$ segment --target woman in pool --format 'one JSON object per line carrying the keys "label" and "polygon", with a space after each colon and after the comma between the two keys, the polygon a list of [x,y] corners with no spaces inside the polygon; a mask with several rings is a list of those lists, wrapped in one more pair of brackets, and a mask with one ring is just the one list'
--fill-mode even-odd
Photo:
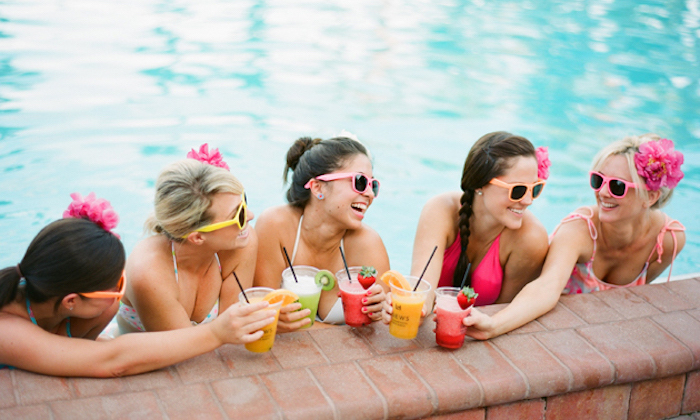
{"label": "woman in pool", "polygon": [[92,193],[85,198],[72,194],[75,200],[64,214],[64,219],[53,222],[40,231],[33,240],[19,264],[0,270],[0,368],[15,367],[38,373],[61,376],[103,377],[129,375],[160,368],[212,350],[225,343],[249,343],[263,336],[260,329],[274,320],[274,311],[253,312],[267,306],[266,301],[249,306],[234,305],[214,322],[200,327],[159,333],[131,334],[107,341],[94,341],[115,314],[127,283],[124,274],[125,252],[120,239],[111,232],[118,218],[107,201],[95,198]]}
{"label": "woman in pool", "polygon": [[[510,302],[522,287],[539,275],[548,247],[546,229],[527,208],[542,192],[548,173],[549,162],[545,148],[536,150],[528,139],[505,132],[494,132],[482,136],[472,147],[465,161],[461,183],[462,191],[445,193],[435,196],[426,203],[419,219],[414,245],[411,273],[417,276],[421,274],[435,246],[437,250],[424,276],[433,287],[471,285],[478,294],[476,305]],[[390,321],[391,307],[385,303],[385,322]],[[431,313],[431,306],[427,303],[424,313]]]}
{"label": "woman in pool", "polygon": [[490,317],[476,310],[464,321],[467,326],[467,334],[476,339],[487,339],[510,331],[546,313],[554,307],[562,293],[581,293],[642,285],[650,282],[668,268],[685,244],[684,227],[677,221],[671,219],[659,209],[670,200],[673,189],[684,175],[680,169],[684,156],[674,149],[673,142],[653,134],[625,138],[606,147],[595,158],[588,180],[595,193],[597,205],[578,209],[565,218],[553,234],[549,250],[541,276],[526,286],[505,309]]}
{"label": "woman in pool", "polygon": [[117,318],[121,332],[172,330],[210,321],[236,301],[240,291],[234,276],[239,278],[244,289],[252,285],[257,249],[257,237],[248,223],[254,216],[248,209],[243,186],[230,172],[216,149],[209,151],[205,143],[198,152],[191,150],[187,159],[173,163],[164,169],[156,182],[155,213],[146,223],[146,227],[155,234],[137,244],[128,258],[126,272],[129,279],[125,297],[119,310]]}
{"label": "woman in pool", "polygon": [[[374,266],[378,272],[378,277],[389,268],[388,255],[381,239],[377,233],[361,222],[379,191],[379,182],[372,176],[372,164],[368,151],[359,141],[346,137],[338,137],[324,140],[305,137],[297,140],[288,151],[285,180],[290,169],[292,173],[291,184],[286,195],[289,204],[268,209],[261,214],[255,227],[259,237],[259,246],[255,277],[255,285],[279,288],[282,272],[288,265],[282,248],[287,249],[293,265],[306,265],[328,270],[335,273],[344,267],[340,250],[342,246],[349,266]],[[324,323],[343,324],[344,318],[336,284],[334,290],[322,292],[317,315]],[[290,305],[281,310],[278,328],[283,331],[293,330],[310,323],[309,310],[296,311],[299,307]],[[381,316],[381,305],[385,295],[384,290],[378,283],[369,288],[363,312],[368,313],[371,319],[378,320]]]}

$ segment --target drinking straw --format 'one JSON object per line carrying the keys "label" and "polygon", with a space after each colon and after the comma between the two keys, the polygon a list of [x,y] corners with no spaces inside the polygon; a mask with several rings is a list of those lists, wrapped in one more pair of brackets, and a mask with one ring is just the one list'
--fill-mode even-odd
{"label": "drinking straw", "polygon": [[233,273],[235,279],[238,284],[241,291],[247,303],[250,304],[250,302],[235,272],[234,270]]}
{"label": "drinking straw", "polygon": [[351,277],[346,260],[342,247],[339,247],[344,264],[348,278],[349,283],[352,283]]}
{"label": "drinking straw", "polygon": [[436,246],[435,246],[430,256],[426,265],[414,287],[413,291],[415,292],[416,291],[418,286],[430,263],[438,247]]}
{"label": "drinking straw", "polygon": [[296,275],[292,266],[292,264],[287,251],[285,246],[284,248],[283,246],[283,250],[288,263],[292,274],[294,279],[297,284],[298,282]]}
{"label": "drinking straw", "polygon": [[469,262],[466,270],[462,281],[460,290],[464,288],[466,283],[467,278],[470,270],[471,264],[471,262]]}

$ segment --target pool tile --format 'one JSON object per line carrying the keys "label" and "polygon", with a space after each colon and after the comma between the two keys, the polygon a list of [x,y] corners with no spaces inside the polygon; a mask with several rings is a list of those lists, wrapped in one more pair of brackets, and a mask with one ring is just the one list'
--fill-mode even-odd
{"label": "pool tile", "polygon": [[673,292],[663,284],[651,284],[644,287],[631,287],[630,291],[646,300],[647,302],[663,312],[669,312],[696,308],[696,304],[682,298]]}
{"label": "pool tile", "polygon": [[261,379],[272,397],[283,411],[286,419],[300,419],[333,418],[334,410],[314,381],[307,369],[296,369],[262,375]]}
{"label": "pool tile", "polygon": [[389,326],[380,322],[381,323],[374,323],[369,326],[358,328],[357,331],[369,344],[373,351],[379,354],[388,354],[420,349],[421,345],[415,340],[408,340],[396,338],[389,333]]}
{"label": "pool tile", "polygon": [[572,420],[627,419],[629,400],[631,389],[631,385],[625,384],[564,394],[547,398],[547,407],[546,420]]}
{"label": "pool tile", "polygon": [[309,334],[319,347],[325,356],[329,359],[331,363],[337,363],[374,357],[374,355],[369,346],[354,328],[348,327],[337,327],[314,330],[309,331]]}
{"label": "pool tile", "polygon": [[389,355],[357,362],[365,373],[379,390],[387,401],[389,418],[414,417],[420,417],[429,415],[434,411],[437,401],[431,390],[426,387],[416,373],[400,355]]}
{"label": "pool tile", "polygon": [[687,346],[693,355],[694,360],[693,365],[693,369],[700,369],[700,322],[684,312],[673,312],[652,317],[652,319],[673,335],[676,339]]}
{"label": "pool tile", "polygon": [[173,367],[166,368],[150,372],[121,378],[123,383],[132,391],[138,391],[155,389],[160,388],[173,388],[182,384]]}
{"label": "pool tile", "polygon": [[230,419],[271,418],[282,418],[282,414],[278,406],[271,396],[259,377],[254,376],[250,377],[227,379],[213,382],[211,386],[226,414]]}
{"label": "pool tile", "polygon": [[439,347],[434,349],[405,353],[404,357],[435,392],[438,402],[438,412],[451,412],[480,406],[483,399],[483,391],[477,381],[465,371],[462,366],[451,356],[452,350],[444,349]]}
{"label": "pool tile", "polygon": [[593,295],[597,297],[619,313],[626,319],[631,319],[655,315],[662,312],[638,295],[633,293],[627,288],[620,288],[598,292],[593,292]]}
{"label": "pool tile", "polygon": [[277,336],[273,347],[271,351],[281,366],[285,369],[292,369],[321,364],[327,364],[328,362],[324,355],[320,352],[316,344],[307,331],[299,332],[281,334]]}
{"label": "pool tile", "polygon": [[681,413],[685,414],[695,412],[700,412],[700,371],[695,371],[687,374],[683,400],[681,409]]}
{"label": "pool tile", "polygon": [[281,367],[272,352],[260,353],[254,353],[249,351],[242,345],[226,345],[219,348],[217,351],[231,372],[231,376],[236,377],[279,371]]}
{"label": "pool tile", "polygon": [[17,403],[15,399],[15,395],[14,388],[12,383],[11,370],[9,369],[0,369],[0,409],[15,406]]}
{"label": "pool tile", "polygon": [[589,324],[595,324],[621,320],[625,319],[622,315],[609,306],[601,300],[595,294],[587,293],[586,294],[568,295],[561,296],[559,302],[565,306]]}
{"label": "pool tile", "polygon": [[537,321],[549,330],[555,330],[559,329],[574,328],[582,325],[586,325],[586,323],[563,305],[559,303],[550,311],[538,318]]}
{"label": "pool tile", "polygon": [[94,397],[90,398],[86,398],[60,401],[55,401],[49,404],[54,415],[57,420],[87,420],[105,418],[109,418],[109,413],[106,412],[104,408],[100,397]]}
{"label": "pool tile", "polygon": [[547,330],[541,323],[536,320],[534,320],[527,323],[522,326],[511,331],[506,334],[508,335],[526,334],[543,331]]}
{"label": "pool tile", "polygon": [[435,348],[439,347],[435,340],[435,334],[433,330],[435,329],[434,315],[430,313],[423,321],[419,329],[417,336],[414,340],[416,342],[423,348]]}
{"label": "pool tile", "polygon": [[72,384],[75,394],[77,398],[96,396],[113,394],[122,392],[128,389],[127,384],[120,378],[73,378],[69,380]]}
{"label": "pool tile", "polygon": [[572,378],[568,368],[550,354],[544,346],[531,335],[513,335],[511,336],[501,336],[491,340],[492,344],[500,349],[503,354],[524,374],[528,384],[528,393],[526,398],[533,398],[547,396],[567,392],[571,386]]}
{"label": "pool tile", "polygon": [[474,409],[465,411],[450,413],[443,414],[439,414],[429,417],[430,420],[486,420],[486,408],[478,408]]}
{"label": "pool tile", "polygon": [[0,409],[0,419],[12,419],[31,420],[35,419],[39,420],[52,419],[52,414],[48,405],[44,404],[38,404],[40,405],[26,406],[18,406],[10,408]]}
{"label": "pool tile", "polygon": [[69,399],[73,397],[70,388],[68,379],[60,377],[55,377],[40,375],[20,370],[13,371],[17,391],[21,405],[31,405],[37,403],[58,400]]}
{"label": "pool tile", "polygon": [[204,354],[184,361],[174,365],[174,367],[183,383],[189,383],[204,382],[212,380],[221,379],[230,377],[230,371],[226,365],[216,352],[212,351]]}
{"label": "pool tile", "polygon": [[101,398],[103,407],[108,414],[110,418],[118,418],[141,419],[147,420],[163,417],[163,413],[160,407],[158,399],[155,393],[151,391],[145,391],[111,396],[104,396]]}
{"label": "pool tile", "polygon": [[653,419],[659,419],[671,417],[680,414],[683,392],[685,381],[685,375],[678,375],[671,377],[647,381],[639,382],[632,385],[629,406],[629,413],[628,415],[630,419],[640,419],[644,418]]}
{"label": "pool tile", "polygon": [[545,418],[546,403],[545,399],[537,399],[533,400],[520,401],[513,403],[505,404],[489,407],[486,410],[486,416],[488,420],[506,420],[519,419],[538,420],[536,419],[544,420]]}
{"label": "pool tile", "polygon": [[205,418],[209,420],[223,419],[224,417],[219,409],[218,404],[215,398],[209,390],[206,384],[194,384],[184,385],[170,389],[160,389],[156,391],[166,415],[169,419],[174,420],[178,419],[189,420],[196,418]]}
{"label": "pool tile", "polygon": [[365,419],[374,419],[386,417],[388,410],[387,402],[381,394],[375,389],[356,363],[350,362],[337,364],[330,366],[316,366],[309,369],[324,391],[333,402],[335,408],[340,418]]}
{"label": "pool tile", "polygon": [[453,355],[476,379],[481,385],[484,393],[483,405],[492,405],[515,401],[525,398],[527,394],[527,385],[524,378],[504,357],[493,344],[487,341],[475,341],[464,344],[461,349],[454,351]]}
{"label": "pool tile", "polygon": [[693,309],[695,310],[690,310],[686,311],[687,314],[700,321],[700,309]]}
{"label": "pool tile", "polygon": [[615,370],[611,362],[579,335],[570,329],[550,332],[538,333],[535,337],[567,367],[572,377],[571,391],[601,387],[611,384],[615,377]]}
{"label": "pool tile", "polygon": [[670,290],[681,298],[692,304],[693,308],[700,308],[700,280],[696,279],[688,279],[690,280],[673,281],[662,283],[662,285]]}

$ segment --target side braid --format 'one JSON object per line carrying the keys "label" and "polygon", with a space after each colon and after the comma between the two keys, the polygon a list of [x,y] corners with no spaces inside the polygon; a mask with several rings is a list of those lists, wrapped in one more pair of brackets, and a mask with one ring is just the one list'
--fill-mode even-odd
{"label": "side braid", "polygon": [[[456,266],[453,278],[453,286],[460,287],[469,262],[466,250],[469,242],[470,230],[470,219],[473,213],[472,206],[474,195],[474,191],[466,188],[460,200],[461,205],[458,222],[461,248],[461,252]],[[467,281],[466,286],[470,286],[471,281]]]}

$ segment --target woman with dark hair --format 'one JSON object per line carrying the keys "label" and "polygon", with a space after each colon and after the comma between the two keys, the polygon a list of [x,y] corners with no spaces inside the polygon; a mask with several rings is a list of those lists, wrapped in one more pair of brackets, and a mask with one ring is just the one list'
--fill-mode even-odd
{"label": "woman with dark hair", "polygon": [[[379,235],[361,221],[379,192],[379,181],[373,178],[372,165],[369,153],[362,143],[349,137],[338,137],[324,140],[305,137],[297,140],[288,151],[284,179],[292,170],[291,183],[286,195],[288,204],[268,209],[261,214],[255,227],[259,240],[259,245],[255,276],[255,285],[279,288],[282,277],[281,273],[288,265],[282,248],[287,249],[293,265],[305,265],[336,272],[344,267],[340,249],[342,247],[349,266],[374,266],[378,272],[377,278],[389,268],[388,254]],[[318,310],[320,321],[339,325],[345,322],[336,284],[332,290],[322,292]],[[300,305],[295,304],[282,308],[278,325],[281,331],[295,330],[310,323],[308,308],[298,312]],[[381,318],[381,305],[385,295],[383,287],[377,284],[369,288],[363,310],[373,321]]]}
{"label": "woman with dark hair", "polygon": [[[433,289],[444,286],[472,286],[478,294],[475,306],[510,302],[523,286],[538,276],[548,249],[546,229],[527,208],[542,193],[549,166],[546,149],[535,149],[528,139],[505,132],[494,132],[482,136],[472,147],[465,161],[461,183],[461,191],[444,193],[434,197],[427,202],[420,215],[414,243],[411,274],[420,275],[435,246],[437,250],[423,277],[432,283]],[[390,321],[391,306],[385,305],[384,322]],[[432,300],[427,299],[424,314],[430,314]]]}
{"label": "woman with dark hair", "polygon": [[[48,375],[100,377],[129,375],[160,368],[212,350],[225,343],[247,343],[262,337],[260,329],[274,320],[274,311],[257,311],[266,307],[266,302],[243,307],[235,305],[213,322],[201,327],[163,333],[131,334],[107,341],[94,341],[116,313],[127,283],[124,273],[125,253],[121,240],[110,230],[116,226],[118,218],[107,201],[95,198],[93,193],[84,198],[73,193],[74,201],[64,215],[64,219],[53,222],[41,230],[31,243],[19,264],[0,270],[0,368],[14,367]],[[87,340],[74,340],[70,338],[83,338]]]}

